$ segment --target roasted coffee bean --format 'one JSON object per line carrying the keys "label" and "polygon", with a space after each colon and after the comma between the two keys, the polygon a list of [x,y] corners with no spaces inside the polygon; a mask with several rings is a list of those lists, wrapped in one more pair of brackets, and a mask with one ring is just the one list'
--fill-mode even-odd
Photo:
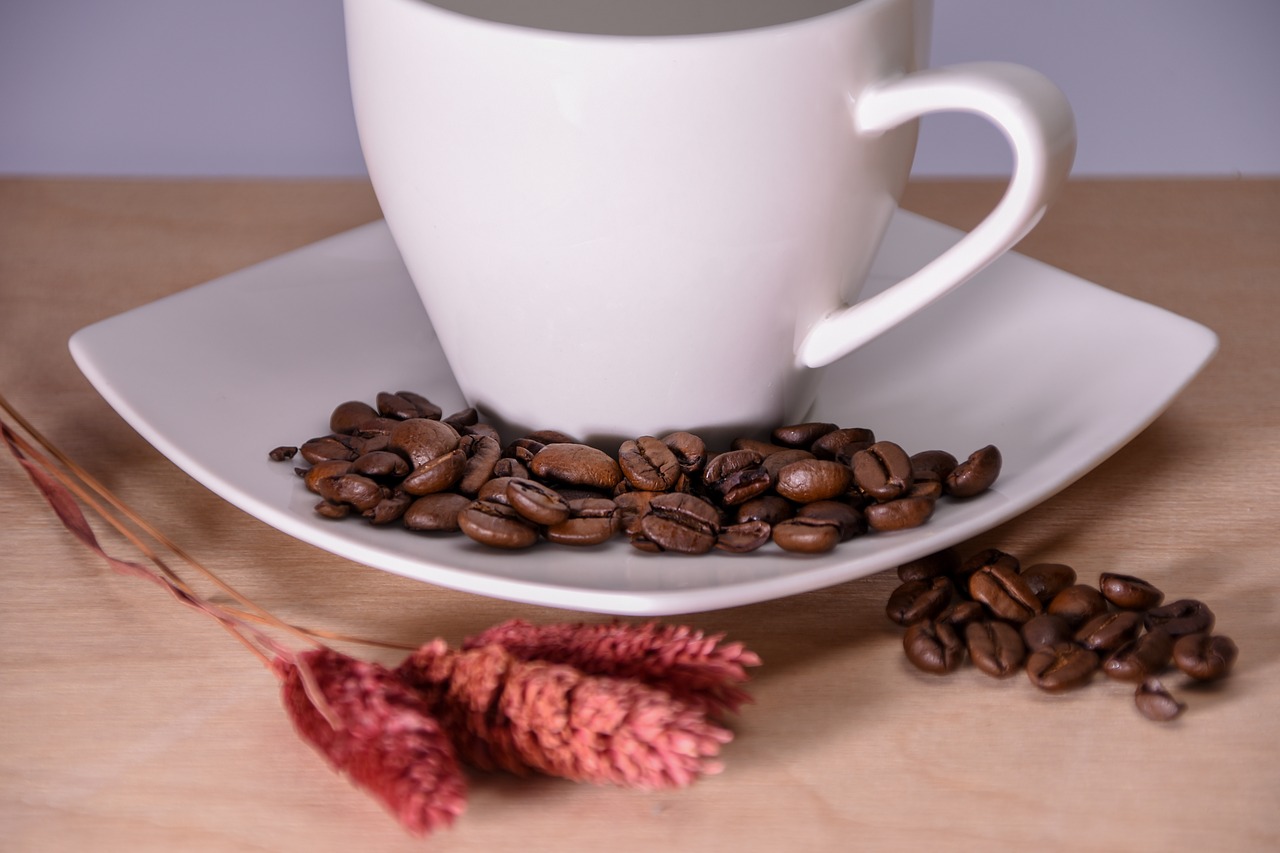
{"label": "roasted coffee bean", "polygon": [[618,529],[617,509],[614,501],[604,498],[579,498],[569,502],[569,518],[546,528],[543,533],[547,540],[559,544],[578,546],[586,546],[597,545],[607,541],[614,536]]}
{"label": "roasted coffee bean", "polygon": [[847,462],[851,460],[856,453],[868,448],[874,444],[876,440],[873,431],[863,428],[843,428],[827,432],[813,442],[809,449],[818,458]]}
{"label": "roasted coffee bean", "polygon": [[1021,571],[1023,578],[1043,605],[1047,605],[1059,593],[1077,582],[1077,574],[1071,566],[1059,563],[1038,563],[1027,567]]}
{"label": "roasted coffee bean", "polygon": [[770,542],[772,531],[771,525],[762,521],[748,521],[735,524],[722,528],[718,534],[715,548],[731,553],[747,553],[755,550]]}
{"label": "roasted coffee bean", "polygon": [[531,432],[526,437],[545,444],[581,444],[582,442],[577,438],[562,431],[553,429],[544,429]]}
{"label": "roasted coffee bean", "polygon": [[734,506],[761,494],[770,487],[771,481],[768,474],[762,466],[763,457],[755,450],[736,450],[719,454],[709,459],[702,473],[702,480],[707,489],[719,497],[721,503],[727,506]]}
{"label": "roasted coffee bean", "polygon": [[1146,625],[1148,629],[1163,628],[1175,639],[1190,634],[1211,632],[1214,625],[1215,619],[1213,612],[1202,602],[1192,599],[1183,599],[1149,610],[1146,614]]}
{"label": "roasted coffee bean", "polygon": [[962,562],[959,552],[954,548],[948,548],[899,565],[897,571],[899,579],[903,581],[932,578],[945,575],[949,576],[954,574]]}
{"label": "roasted coffee bean", "polygon": [[526,437],[522,437],[510,443],[503,451],[503,457],[514,459],[527,467],[535,455],[545,447],[545,443]]}
{"label": "roasted coffee bean", "polygon": [[1043,610],[1040,601],[1019,573],[1016,567],[1003,557],[998,557],[977,570],[969,577],[968,589],[972,599],[982,602],[996,617],[1023,624]]}
{"label": "roasted coffee bean", "polygon": [[774,488],[780,496],[801,504],[829,500],[844,494],[852,483],[853,475],[848,467],[834,461],[814,459],[791,463],[780,470]]}
{"label": "roasted coffee bean", "polygon": [[1116,607],[1133,610],[1148,610],[1162,604],[1164,593],[1145,580],[1133,576],[1114,573],[1102,573],[1099,582],[1099,588],[1104,597]]}
{"label": "roasted coffee bean", "polygon": [[415,407],[417,412],[417,417],[432,419],[440,419],[443,413],[441,408],[422,395],[411,391],[401,390],[394,393],[397,397]]}
{"label": "roasted coffee bean", "polygon": [[612,490],[622,479],[621,469],[610,455],[589,445],[572,443],[554,443],[546,445],[533,457],[528,466],[532,474],[541,479],[602,490]]}
{"label": "roasted coffee bean", "polygon": [[907,581],[898,586],[889,597],[885,612],[889,619],[900,625],[907,625],[926,620],[932,620],[943,612],[952,599],[953,585],[947,577],[942,576],[927,580],[919,580]]}
{"label": "roasted coffee bean", "polygon": [[558,492],[547,486],[532,480],[519,478],[513,478],[508,481],[506,488],[507,503],[524,518],[538,525],[555,525],[568,519],[570,515],[570,508],[568,503]]}
{"label": "roasted coffee bean", "polygon": [[1102,669],[1108,677],[1123,681],[1141,681],[1164,670],[1171,661],[1173,649],[1173,640],[1162,628],[1141,635],[1118,648],[1103,661]]}
{"label": "roasted coffee bean", "polygon": [[529,473],[528,468],[514,458],[508,457],[501,457],[494,465],[492,473],[492,477],[518,477],[529,478]]}
{"label": "roasted coffee bean", "polygon": [[1026,649],[1018,630],[1007,622],[997,621],[982,621],[968,624],[964,632],[966,647],[970,658],[977,667],[987,674],[996,677],[1003,677],[1013,674],[1021,665],[1026,655]]}
{"label": "roasted coffee bean", "polygon": [[408,529],[416,531],[454,532],[459,530],[458,515],[471,504],[471,500],[464,496],[453,492],[441,492],[420,497],[410,504],[402,517],[402,522]]}
{"label": "roasted coffee bean", "polygon": [[331,479],[350,473],[352,469],[352,462],[341,460],[328,460],[317,463],[303,473],[304,482],[308,490],[318,494],[321,492],[321,483],[326,480]]}
{"label": "roasted coffee bean", "polygon": [[339,434],[354,434],[362,423],[378,416],[378,412],[370,405],[361,401],[348,401],[338,405],[331,413],[329,421],[329,428],[332,433]]}
{"label": "roasted coffee bean", "polygon": [[635,491],[614,496],[620,529],[629,536],[638,533],[641,518],[648,512],[650,504],[653,498],[665,493],[646,491]]}
{"label": "roasted coffee bean", "polygon": [[987,619],[989,615],[984,606],[977,602],[969,600],[955,601],[940,613],[936,621],[948,623],[958,632],[962,633],[969,624]]}
{"label": "roasted coffee bean", "polygon": [[1100,614],[1085,622],[1076,632],[1074,638],[1076,642],[1087,648],[1097,651],[1112,651],[1135,639],[1143,627],[1143,620],[1141,615],[1133,611],[1113,611]]}
{"label": "roasted coffee bean", "polygon": [[412,470],[407,460],[399,454],[390,451],[382,450],[365,453],[352,462],[351,471],[369,477],[396,478],[403,478]]}
{"label": "roasted coffee bean", "polygon": [[301,445],[299,451],[305,460],[312,465],[325,461],[335,460],[342,461],[353,461],[360,453],[352,448],[349,436],[323,436],[308,440]]}
{"label": "roasted coffee bean", "polygon": [[1026,671],[1032,684],[1046,691],[1060,691],[1080,687],[1088,683],[1099,663],[1097,654],[1074,643],[1060,643],[1033,651],[1027,658]]}
{"label": "roasted coffee bean", "polygon": [[1021,633],[1026,647],[1032,651],[1064,643],[1073,642],[1074,631],[1063,617],[1049,613],[1040,613],[1021,625]]}
{"label": "roasted coffee bean", "polygon": [[270,460],[278,462],[291,460],[298,452],[298,447],[289,445],[283,445],[276,447],[269,451],[268,456]]}
{"label": "roasted coffee bean", "polygon": [[730,450],[752,450],[758,453],[763,459],[775,453],[790,449],[784,446],[748,437],[738,437],[733,439],[730,445]]}
{"label": "roasted coffee bean", "polygon": [[1185,710],[1185,704],[1176,700],[1157,678],[1148,678],[1135,690],[1135,705],[1140,713],[1149,720],[1163,722],[1175,719]]}
{"label": "roasted coffee bean", "polygon": [[822,519],[810,518],[791,518],[772,527],[772,541],[781,548],[789,552],[809,554],[825,553],[834,549],[840,542],[840,530],[837,524]]}
{"label": "roasted coffee bean", "polygon": [[372,509],[365,511],[361,514],[373,524],[378,525],[383,525],[399,520],[404,514],[412,503],[414,498],[402,490],[383,487],[383,496]]}
{"label": "roasted coffee bean", "polygon": [[465,453],[460,449],[457,448],[425,461],[417,466],[401,483],[401,487],[410,494],[420,496],[449,489],[459,482],[466,468],[467,460]]}
{"label": "roasted coffee bean", "polygon": [[950,624],[928,621],[921,621],[908,626],[903,638],[903,644],[907,659],[920,670],[933,674],[943,674],[953,671],[962,663],[965,649],[964,645],[955,629]]}
{"label": "roasted coffee bean", "polygon": [[1238,649],[1234,642],[1226,636],[1203,633],[1194,633],[1185,635],[1177,639],[1173,647],[1173,659],[1178,668],[1187,675],[1198,680],[1207,681],[1219,679],[1229,674],[1238,655]]}
{"label": "roasted coffee bean", "polygon": [[623,474],[637,490],[666,491],[673,488],[681,472],[678,460],[674,452],[663,442],[652,436],[644,436],[623,442],[618,453],[618,461]]}
{"label": "roasted coffee bean", "polygon": [[390,434],[400,421],[379,416],[375,416],[361,422],[354,430],[354,435],[367,439],[378,437],[389,438]]}
{"label": "roasted coffee bean", "polygon": [[744,502],[737,507],[735,517],[737,523],[744,523],[758,521],[773,525],[792,517],[795,513],[795,508],[790,502],[776,495],[766,495],[756,497]]}
{"label": "roasted coffee bean", "polygon": [[399,395],[388,392],[379,392],[376,396],[376,404],[377,412],[380,416],[398,420],[406,420],[412,418],[424,417],[417,406],[411,401]]}
{"label": "roasted coffee bean", "polygon": [[918,479],[926,477],[940,481],[944,481],[956,467],[958,463],[956,457],[947,451],[939,450],[926,450],[910,456],[913,474]]}
{"label": "roasted coffee bean", "polygon": [[479,415],[477,410],[472,407],[467,407],[442,419],[442,422],[454,428],[458,433],[462,433],[466,427],[476,424],[479,420]]}
{"label": "roasted coffee bean", "polygon": [[[709,458],[705,442],[692,432],[673,432],[660,439],[648,435],[623,443],[615,458],[558,430],[538,430],[502,447],[497,429],[470,407],[441,418],[441,408],[414,391],[380,391],[373,404],[349,400],[330,412],[331,434],[311,439],[296,450],[313,467],[297,470],[312,490],[334,496],[346,488],[349,501],[326,499],[322,511],[335,516],[353,507],[374,523],[384,523],[409,514],[417,497],[448,493],[511,507],[506,488],[513,478],[547,486],[565,506],[575,498],[619,497],[630,492],[684,494],[700,498],[715,511],[714,527],[744,525],[724,533],[722,550],[755,550],[768,535],[784,549],[818,554],[868,530],[903,530],[926,522],[940,497],[939,479],[955,459],[942,450],[916,454],[917,478],[905,450],[891,442],[877,442],[872,430],[814,422],[777,427],[766,441],[748,435],[734,440],[730,451]],[[619,502],[609,523],[627,531],[637,547],[649,550],[682,550],[642,529],[643,518],[654,514],[658,528],[674,519],[651,511],[651,495]],[[860,453],[875,466],[880,479],[857,486],[852,461]],[[533,527],[550,528],[576,519],[572,514],[556,522],[544,517]],[[273,459],[287,460],[294,449],[284,445],[269,452]],[[374,485],[357,487],[343,477],[362,477]],[[705,547],[705,537],[686,533],[698,549]],[[593,538],[604,526],[593,522]]]}
{"label": "roasted coffee bean", "polygon": [[476,500],[458,514],[457,521],[462,532],[475,541],[493,547],[512,550],[530,547],[538,542],[539,535],[537,527],[519,515],[512,507],[489,500]]}
{"label": "roasted coffee bean", "polygon": [[422,418],[412,418],[398,422],[391,432],[389,438],[391,449],[404,453],[416,468],[456,449],[460,440],[458,433],[450,426],[440,421]]}
{"label": "roasted coffee bean", "polygon": [[358,432],[356,437],[359,442],[359,451],[362,455],[374,452],[389,451],[390,447],[389,433],[366,434],[362,432]]}
{"label": "roasted coffee bean", "polygon": [[1002,465],[1002,457],[999,450],[993,445],[989,445],[976,451],[950,473],[944,481],[946,493],[957,498],[971,497],[986,491],[997,481]]}
{"label": "roasted coffee bean", "polygon": [[348,504],[361,512],[372,509],[382,497],[381,487],[374,481],[361,475],[348,473],[341,476],[328,478],[319,482],[317,492],[330,502]]}
{"label": "roasted coffee bean", "polygon": [[508,477],[496,477],[486,482],[476,494],[475,499],[485,501],[492,501],[500,503],[508,503],[506,492],[507,485],[512,478]]}
{"label": "roasted coffee bean", "polygon": [[491,425],[483,422],[481,422],[465,427],[461,432],[462,436],[472,436],[489,438],[500,445],[501,441],[501,437],[497,429]]}
{"label": "roasted coffee bean", "polygon": [[996,548],[987,548],[977,552],[962,560],[953,574],[959,584],[963,585],[967,590],[968,580],[978,570],[990,565],[1000,565],[1014,572],[1020,572],[1020,562],[1015,556]]}
{"label": "roasted coffee bean", "polygon": [[924,498],[935,502],[944,496],[941,481],[928,479],[915,479],[909,489],[904,493],[903,497],[910,498]]}
{"label": "roasted coffee bean", "polygon": [[495,467],[501,456],[501,448],[498,440],[486,435],[468,434],[460,440],[459,447],[467,456],[466,463],[456,487],[457,491],[470,496],[475,496],[482,485],[494,476]]}
{"label": "roasted coffee bean", "polygon": [[1049,603],[1046,610],[1063,618],[1075,630],[1091,619],[1107,610],[1107,603],[1097,588],[1083,584],[1074,584],[1056,595]]}
{"label": "roasted coffee bean", "polygon": [[761,464],[772,480],[776,482],[782,469],[793,463],[808,460],[813,460],[817,458],[811,452],[800,449],[787,449],[765,456]]}
{"label": "roasted coffee bean", "polygon": [[852,456],[853,478],[861,491],[879,501],[890,501],[904,494],[914,481],[910,458],[900,446],[890,441],[879,441]]}
{"label": "roasted coffee bean", "polygon": [[684,493],[664,493],[650,499],[648,511],[640,520],[639,530],[643,537],[658,546],[661,550],[690,554],[705,553],[714,547],[719,530],[719,512],[713,504],[696,496]]}
{"label": "roasted coffee bean", "polygon": [[869,528],[878,532],[891,532],[913,528],[924,524],[932,515],[936,506],[936,502],[927,498],[909,497],[867,506],[863,513]]}
{"label": "roasted coffee bean", "polygon": [[861,512],[848,503],[832,500],[822,500],[803,505],[796,510],[795,517],[816,519],[837,525],[842,543],[866,532],[866,522]]}
{"label": "roasted coffee bean", "polygon": [[317,514],[323,517],[336,520],[344,518],[350,514],[351,509],[350,505],[343,503],[337,503],[327,500],[323,500],[314,506],[314,510]]}
{"label": "roasted coffee bean", "polygon": [[682,471],[689,475],[699,473],[705,464],[707,456],[707,449],[704,440],[695,434],[684,431],[678,431],[665,436],[659,439],[672,450]]}
{"label": "roasted coffee bean", "polygon": [[642,533],[638,532],[629,536],[629,544],[638,550],[645,553],[662,553],[663,549],[658,545],[644,536]]}
{"label": "roasted coffee bean", "polygon": [[721,503],[726,507],[736,506],[761,494],[768,490],[772,482],[766,470],[762,467],[737,471],[720,481],[717,487],[720,492]]}
{"label": "roasted coffee bean", "polygon": [[702,479],[705,484],[713,487],[721,480],[737,471],[760,467],[764,457],[754,450],[732,450],[712,456],[707,462],[702,473]]}
{"label": "roasted coffee bean", "polygon": [[771,439],[778,444],[786,447],[807,449],[821,437],[838,429],[838,425],[832,423],[818,422],[808,422],[778,427],[771,432]]}

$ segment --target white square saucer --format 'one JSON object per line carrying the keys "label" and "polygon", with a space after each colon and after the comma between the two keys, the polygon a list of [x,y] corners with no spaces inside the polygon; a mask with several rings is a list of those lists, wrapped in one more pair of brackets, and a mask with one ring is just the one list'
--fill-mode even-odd
{"label": "white square saucer", "polygon": [[[771,545],[751,554],[689,557],[643,554],[622,540],[582,550],[546,544],[516,554],[489,550],[466,539],[320,518],[291,465],[267,461],[267,450],[326,433],[328,414],[337,403],[402,389],[420,391],[449,412],[466,406],[384,223],[375,222],[89,326],[73,335],[69,346],[82,372],[130,425],[189,475],[249,514],[301,540],[364,564],[428,582],[498,598],[587,611],[632,615],[671,615],[741,605],[809,591],[867,575],[963,541],[1009,519],[1063,489],[1119,449],[1158,416],[1216,352],[1217,337],[1199,324],[1013,253],[1004,257],[968,283],[827,371],[811,419],[869,428],[914,452],[938,447],[962,457],[991,442],[1001,448],[1005,466],[995,489],[970,501],[944,501],[926,526],[902,533],[866,535],[819,557],[788,554]],[[956,230],[902,211],[896,215],[867,287],[869,295],[898,280],[958,238]]]}

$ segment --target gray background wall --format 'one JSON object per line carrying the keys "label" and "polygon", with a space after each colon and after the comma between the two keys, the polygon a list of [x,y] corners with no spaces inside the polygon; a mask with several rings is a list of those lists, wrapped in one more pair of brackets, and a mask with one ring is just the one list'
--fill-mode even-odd
{"label": "gray background wall", "polygon": [[[216,176],[347,176],[364,174],[346,86],[341,0],[0,0],[0,174]],[[937,0],[933,64],[1003,58],[1037,67],[1063,87],[1077,112],[1080,136],[1076,175],[1280,175],[1280,0]],[[917,175],[1004,174],[1010,158],[998,134],[970,116],[928,118],[917,159]]]}

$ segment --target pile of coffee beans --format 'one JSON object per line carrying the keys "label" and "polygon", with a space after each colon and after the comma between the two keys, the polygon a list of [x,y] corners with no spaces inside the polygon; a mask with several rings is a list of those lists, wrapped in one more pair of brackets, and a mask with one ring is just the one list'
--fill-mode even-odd
{"label": "pile of coffee beans", "polygon": [[1085,687],[1099,670],[1112,679],[1139,683],[1135,696],[1136,708],[1147,718],[1163,722],[1178,717],[1185,708],[1162,684],[1159,677],[1173,666],[1196,681],[1211,681],[1228,676],[1238,652],[1231,639],[1213,633],[1215,616],[1205,603],[1187,598],[1164,604],[1164,593],[1140,577],[1103,572],[1096,586],[1079,583],[1074,569],[1062,563],[1041,563],[1023,567],[1015,556],[992,547],[964,559],[952,548],[904,564],[897,569],[901,583],[891,594],[885,611],[891,620],[907,628],[902,641],[908,661],[924,672],[942,674],[957,670],[967,656],[979,670],[997,678],[1023,671],[1034,686],[1047,691],[1062,691]]}
{"label": "pile of coffee beans", "polygon": [[961,461],[942,449],[912,454],[864,428],[843,428],[833,423],[803,423],[774,428],[769,440],[740,438],[716,453],[690,431],[626,440],[612,454],[554,430],[534,432],[507,442],[471,408],[446,417],[440,408],[418,393],[379,392],[374,402],[344,401],[331,412],[328,434],[269,452],[270,459],[283,462],[299,453],[311,467],[294,469],[320,498],[315,511],[328,518],[359,517],[379,526],[395,523],[414,531],[457,532],[495,548],[520,549],[545,541],[568,545],[597,545],[622,534],[641,551],[698,554],[714,550],[746,554],[770,542],[789,552],[821,554],[863,533],[905,530],[926,523],[943,497],[966,499],[989,489],[997,478],[1003,461],[997,448],[989,444]]}

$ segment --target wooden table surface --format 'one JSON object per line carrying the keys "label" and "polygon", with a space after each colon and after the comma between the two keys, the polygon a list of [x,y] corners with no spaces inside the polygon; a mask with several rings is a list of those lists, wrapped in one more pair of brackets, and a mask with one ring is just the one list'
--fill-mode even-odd
{"label": "wooden table surface", "polygon": [[[1099,678],[1087,689],[1063,695],[1041,693],[1020,676],[998,682],[969,667],[944,679],[915,672],[903,659],[900,630],[883,616],[893,572],[777,601],[673,619],[744,641],[766,661],[751,684],[756,700],[736,721],[724,772],[680,791],[645,792],[485,774],[471,776],[470,808],[455,827],[424,841],[408,837],[373,800],[331,772],[293,733],[273,677],[221,630],[151,586],[116,574],[65,532],[8,455],[0,460],[0,843],[4,850],[172,851],[328,850],[553,851],[948,849],[993,850],[1280,850],[1280,403],[1280,181],[1075,181],[1019,251],[1093,281],[1200,321],[1221,335],[1221,352],[1161,418],[1113,457],[1061,494],[963,547],[998,546],[1028,561],[1069,562],[1090,582],[1103,570],[1138,574],[1176,596],[1206,600],[1241,651],[1233,677],[1211,687],[1190,688],[1178,674],[1166,679],[1189,709],[1173,724],[1152,724],[1134,711],[1131,686]],[[285,536],[215,497],[144,442],[97,395],[67,355],[67,337],[90,323],[379,217],[372,191],[361,182],[189,182],[8,179],[0,182],[0,391],[42,431],[164,532],[235,585],[293,621],[411,644],[439,635],[453,642],[509,616],[547,622],[577,615],[454,592],[362,567]],[[994,203],[1001,185],[982,181],[914,183],[904,206],[953,225],[969,228]],[[98,525],[108,550],[135,559],[130,546]]]}

